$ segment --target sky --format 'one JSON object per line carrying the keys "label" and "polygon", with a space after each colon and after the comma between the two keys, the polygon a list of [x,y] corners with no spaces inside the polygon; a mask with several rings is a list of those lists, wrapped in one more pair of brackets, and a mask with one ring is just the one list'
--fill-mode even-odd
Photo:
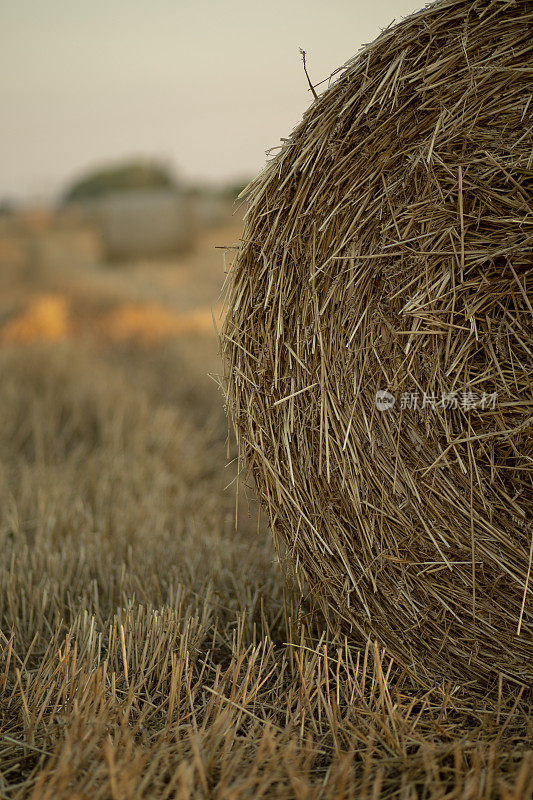
{"label": "sky", "polygon": [[265,151],[288,136],[312,100],[302,66],[299,47],[307,51],[307,65],[313,84],[325,79],[384,28],[424,5],[417,0],[239,0],[0,0],[0,197],[18,200],[48,199],[58,195],[74,179],[94,167],[138,157],[164,161],[187,182],[220,182],[243,179],[258,172],[266,161]]}

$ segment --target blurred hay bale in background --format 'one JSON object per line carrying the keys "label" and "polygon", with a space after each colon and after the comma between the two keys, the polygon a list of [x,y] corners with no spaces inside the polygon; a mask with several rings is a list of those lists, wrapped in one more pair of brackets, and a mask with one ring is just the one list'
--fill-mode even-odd
{"label": "blurred hay bale in background", "polygon": [[128,190],[111,192],[87,205],[88,217],[98,225],[101,232],[105,256],[110,260],[148,257],[183,252],[189,249],[193,242],[195,233],[193,208],[189,198],[173,189],[157,189]]}
{"label": "blurred hay bale in background", "polygon": [[195,231],[194,209],[185,190],[172,172],[165,164],[143,160],[131,160],[91,171],[74,182],[65,193],[63,200],[64,207],[82,213],[88,221],[96,225],[101,232],[105,258],[111,260],[123,260],[174,254],[188,250],[194,241]]}
{"label": "blurred hay bale in background", "polygon": [[245,209],[245,204],[239,199],[241,194],[250,182],[250,178],[232,181],[223,185],[198,185],[189,188],[189,195],[194,202],[196,219],[200,228],[209,229],[229,222],[231,218],[241,219]]}
{"label": "blurred hay bale in background", "polygon": [[[408,671],[426,686],[449,678],[486,693],[500,674],[529,687],[533,680],[533,609],[531,580],[533,495],[531,484],[531,308],[527,285],[532,265],[531,160],[532,145],[531,62],[531,4],[443,0],[386,31],[344,67],[249,190],[251,206],[230,281],[227,314],[222,337],[229,405],[244,456],[277,538],[285,542],[295,573],[307,582],[335,628],[377,638]],[[375,402],[379,391],[388,391],[397,401],[395,407],[380,411]],[[480,408],[475,398],[498,397],[495,407]],[[410,407],[406,399],[426,394],[424,407]]]}
{"label": "blurred hay bale in background", "polygon": [[212,228],[228,222],[232,215],[234,204],[234,198],[221,196],[220,194],[204,192],[197,195],[193,199],[196,217],[200,228]]}

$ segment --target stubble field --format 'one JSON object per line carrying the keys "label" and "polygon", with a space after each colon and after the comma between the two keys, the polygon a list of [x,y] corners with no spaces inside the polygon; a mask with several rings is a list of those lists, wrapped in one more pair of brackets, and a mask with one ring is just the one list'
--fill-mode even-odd
{"label": "stubble field", "polygon": [[208,374],[220,371],[210,308],[217,308],[223,275],[222,254],[214,245],[231,245],[238,239],[240,226],[234,222],[203,236],[194,253],[175,262],[95,269],[55,267],[3,280],[0,324],[0,797],[42,800],[102,800],[182,798],[406,798],[529,798],[533,792],[533,728],[530,699],[506,684],[485,702],[471,700],[452,686],[438,686],[422,694],[374,642],[333,641],[306,597],[301,601],[279,568],[267,528],[241,486],[236,514],[236,468],[220,391]]}

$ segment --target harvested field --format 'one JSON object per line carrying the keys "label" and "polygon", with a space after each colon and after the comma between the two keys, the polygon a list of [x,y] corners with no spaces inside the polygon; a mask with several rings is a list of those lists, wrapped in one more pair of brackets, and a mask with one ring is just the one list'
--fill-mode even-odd
{"label": "harvested field", "polygon": [[417,692],[405,674],[371,641],[361,647],[331,640],[309,605],[299,606],[281,576],[267,532],[248,516],[243,501],[236,530],[233,491],[224,491],[225,429],[215,393],[185,398],[179,380],[166,380],[174,372],[195,392],[194,374],[180,369],[179,351],[93,351],[68,343],[7,346],[0,352],[1,455],[0,672],[0,797],[45,800],[140,798],[383,798],[527,798],[533,789],[532,728],[529,704],[510,691],[484,703],[460,699],[452,689]]}
{"label": "harvested field", "polygon": [[[171,298],[168,307],[177,317],[216,302],[222,277],[221,257],[210,236],[187,261],[108,274],[104,272],[48,273],[1,296],[4,304],[0,369],[0,797],[10,800],[93,800],[185,798],[405,798],[478,797],[520,799],[533,788],[533,731],[529,701],[507,687],[486,703],[460,698],[452,686],[421,693],[373,640],[357,644],[331,639],[317,610],[284,582],[266,526],[241,491],[237,529],[235,525],[235,466],[225,467],[227,427],[217,386],[205,375],[218,365],[215,334],[185,331],[173,337],[120,339],[101,335],[101,322],[145,296],[153,306]],[[52,298],[68,323],[59,333],[47,316]],[[234,227],[217,231],[215,241],[231,245],[239,233]]]}

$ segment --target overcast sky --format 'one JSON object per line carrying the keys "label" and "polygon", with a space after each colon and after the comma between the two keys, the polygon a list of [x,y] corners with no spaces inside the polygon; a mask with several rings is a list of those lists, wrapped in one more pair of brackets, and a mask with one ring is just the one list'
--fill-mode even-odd
{"label": "overcast sky", "polygon": [[227,180],[258,172],[265,160],[265,151],[289,134],[311,101],[301,63],[298,47],[307,50],[308,66],[313,83],[325,78],[393,20],[398,20],[424,4],[406,0],[256,0],[13,0],[0,0],[0,197],[52,196],[74,177],[93,166],[133,156],[163,158],[187,180]]}

